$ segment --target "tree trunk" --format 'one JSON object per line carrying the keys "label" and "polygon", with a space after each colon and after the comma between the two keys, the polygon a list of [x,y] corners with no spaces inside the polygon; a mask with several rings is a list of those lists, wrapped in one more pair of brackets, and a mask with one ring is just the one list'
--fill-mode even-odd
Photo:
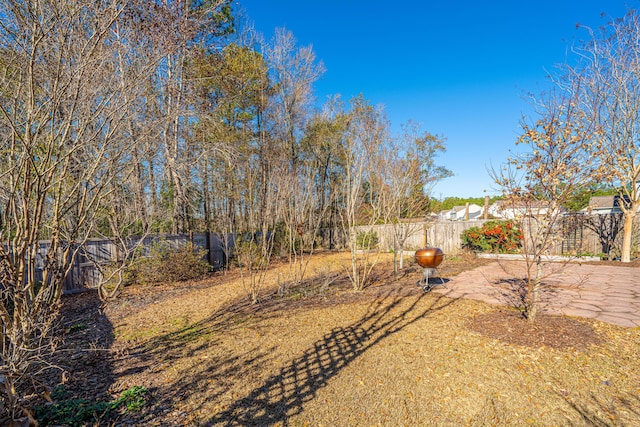
{"label": "tree trunk", "polygon": [[534,323],[536,319],[539,301],[540,286],[543,275],[543,269],[542,260],[539,255],[536,260],[536,276],[531,286],[530,290],[529,295],[528,307],[526,307],[526,316],[529,323]]}
{"label": "tree trunk", "polygon": [[361,287],[358,264],[357,253],[357,240],[355,235],[355,231],[351,230],[348,232],[352,235],[350,236],[351,256],[352,281],[354,291],[360,291]]}
{"label": "tree trunk", "polygon": [[630,262],[631,254],[631,250],[633,231],[633,227],[634,219],[636,215],[636,206],[631,205],[631,208],[626,211],[624,217],[623,236],[623,240],[621,257],[621,261],[625,263]]}
{"label": "tree trunk", "polygon": [[397,276],[398,272],[398,252],[395,233],[394,232],[394,237],[393,256],[393,262],[394,276]]}

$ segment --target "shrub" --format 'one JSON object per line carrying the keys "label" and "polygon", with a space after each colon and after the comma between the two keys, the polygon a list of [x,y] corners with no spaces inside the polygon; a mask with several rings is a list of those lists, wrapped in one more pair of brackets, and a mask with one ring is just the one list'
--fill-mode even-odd
{"label": "shrub", "polygon": [[362,249],[366,250],[376,248],[378,245],[378,240],[379,240],[377,232],[372,230],[366,232],[362,231],[357,233],[356,240],[356,245],[357,249]]}
{"label": "shrub", "polygon": [[233,256],[234,265],[241,267],[262,268],[267,266],[268,262],[268,258],[262,253],[262,247],[259,242],[247,239],[245,240],[236,240],[234,248],[234,258]]}
{"label": "shrub", "polygon": [[461,236],[464,248],[470,249],[474,251],[497,253],[515,253],[520,249],[523,237],[523,234],[514,221],[505,220],[499,221],[490,221],[483,224],[482,227],[472,227],[464,231]]}
{"label": "shrub", "polygon": [[206,253],[206,251],[189,243],[178,248],[174,248],[165,243],[161,242],[153,246],[148,257],[142,257],[137,261],[127,270],[126,274],[131,284],[142,283],[152,284],[166,282],[174,282],[201,279],[210,271],[210,264],[203,258]]}

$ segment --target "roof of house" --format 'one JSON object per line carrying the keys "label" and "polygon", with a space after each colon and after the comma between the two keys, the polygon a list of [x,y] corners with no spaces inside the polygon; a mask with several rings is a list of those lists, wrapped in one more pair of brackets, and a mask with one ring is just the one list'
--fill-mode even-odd
{"label": "roof of house", "polygon": [[595,196],[590,198],[588,206],[590,208],[611,208],[620,207],[620,196],[614,195],[616,196]]}
{"label": "roof of house", "polygon": [[[464,211],[466,208],[466,206],[463,206],[457,205],[453,207],[452,210],[456,212]],[[480,206],[472,203],[473,204],[469,204],[469,208],[477,210],[478,209],[484,209]]]}
{"label": "roof of house", "polygon": [[514,202],[507,200],[496,200],[491,206],[492,209],[504,210],[513,209],[517,209],[519,210],[531,208],[536,208],[540,209],[549,207],[549,203],[544,201],[537,201],[537,200],[525,202]]}

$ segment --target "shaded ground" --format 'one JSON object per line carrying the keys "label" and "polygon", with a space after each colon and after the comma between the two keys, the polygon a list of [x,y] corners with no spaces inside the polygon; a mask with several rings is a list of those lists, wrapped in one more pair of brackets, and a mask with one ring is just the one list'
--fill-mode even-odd
{"label": "shaded ground", "polygon": [[115,380],[113,373],[113,360],[111,350],[113,342],[113,329],[110,321],[101,308],[102,303],[98,297],[97,292],[90,291],[71,295],[63,296],[60,317],[57,328],[57,335],[62,337],[63,342],[58,351],[55,363],[56,368],[49,372],[49,383],[57,380],[59,391],[68,391],[69,396],[82,399],[99,400],[109,396],[109,388]]}
{"label": "shaded ground", "polygon": [[[640,331],[581,319],[541,316],[533,328],[514,311],[473,301],[453,300],[434,293],[426,294],[415,284],[423,272],[412,263],[395,278],[389,264],[381,264],[375,271],[375,282],[363,292],[352,292],[342,272],[335,254],[321,255],[310,267],[307,281],[279,295],[274,286],[265,286],[261,304],[248,305],[239,276],[232,273],[196,283],[130,288],[102,314],[91,293],[65,298],[63,309],[67,348],[74,350],[59,361],[66,366],[65,387],[70,394],[95,398],[114,396],[136,384],[150,388],[149,401],[142,413],[116,416],[102,424],[179,425],[407,425],[453,424],[458,425],[640,425],[640,362],[637,357],[640,346]],[[438,273],[446,278],[488,262],[471,256],[445,260]],[[94,349],[109,347],[109,351],[84,351],[88,342]]]}

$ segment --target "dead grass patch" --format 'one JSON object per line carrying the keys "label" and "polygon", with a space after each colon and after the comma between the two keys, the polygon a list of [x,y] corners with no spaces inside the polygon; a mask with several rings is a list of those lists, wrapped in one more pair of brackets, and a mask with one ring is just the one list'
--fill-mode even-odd
{"label": "dead grass patch", "polygon": [[[343,254],[322,254],[314,258],[307,281],[278,296],[277,269],[271,271],[261,304],[249,305],[239,277],[229,273],[185,286],[166,286],[131,289],[105,312],[116,338],[102,366],[84,377],[106,378],[110,394],[141,384],[149,389],[150,402],[140,414],[111,422],[145,425],[283,425],[298,426],[499,425],[640,425],[640,330],[579,319],[547,319],[531,333],[508,311],[476,301],[448,298],[436,293],[424,294],[416,284],[422,270],[411,264],[395,278],[389,264],[381,264],[374,283],[362,292],[353,292],[342,276],[332,277],[328,285],[326,276],[342,269]],[[446,278],[477,265],[472,258],[445,260],[439,272]]]}

